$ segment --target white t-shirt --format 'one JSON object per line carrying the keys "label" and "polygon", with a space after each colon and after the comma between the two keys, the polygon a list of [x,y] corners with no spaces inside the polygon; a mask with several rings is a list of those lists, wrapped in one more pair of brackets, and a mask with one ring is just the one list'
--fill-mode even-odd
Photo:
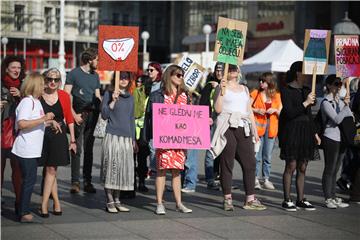
{"label": "white t-shirt", "polygon": [[[224,94],[223,101],[223,105],[222,110],[223,112],[234,113],[236,112],[246,116],[247,115],[249,114],[248,107],[249,102],[250,98],[246,90],[244,88],[244,90],[240,92],[236,92],[229,89],[226,89],[225,96]],[[241,119],[239,126],[242,127],[244,126],[244,123]]]}
{"label": "white t-shirt", "polygon": [[[31,129],[20,130],[16,138],[12,149],[12,153],[20,157],[25,158],[37,158],[41,157],[44,137],[45,124],[41,124]],[[16,109],[16,122],[15,126],[17,130],[17,125],[18,121],[23,120],[33,120],[38,119],[45,115],[41,103],[38,99],[34,99],[31,95],[27,97],[23,98]]]}

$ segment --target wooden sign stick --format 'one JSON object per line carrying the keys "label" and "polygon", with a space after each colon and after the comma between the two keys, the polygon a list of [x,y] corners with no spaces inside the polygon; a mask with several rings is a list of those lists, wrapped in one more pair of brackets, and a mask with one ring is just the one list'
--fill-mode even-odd
{"label": "wooden sign stick", "polygon": [[350,98],[350,79],[348,78],[346,78],[345,81],[346,93],[347,91],[346,96],[348,98]]}
{"label": "wooden sign stick", "polygon": [[119,91],[119,87],[120,75],[120,71],[115,71],[115,87],[114,91],[118,93]]}
{"label": "wooden sign stick", "polygon": [[[225,79],[225,80],[227,84],[227,79],[229,64],[227,63],[225,63],[225,65],[223,79]],[[225,94],[226,86],[225,86],[221,88],[221,96],[224,96]]]}
{"label": "wooden sign stick", "polygon": [[316,62],[313,69],[312,82],[312,87],[311,92],[314,94],[316,94],[316,76],[317,70],[317,66]]}

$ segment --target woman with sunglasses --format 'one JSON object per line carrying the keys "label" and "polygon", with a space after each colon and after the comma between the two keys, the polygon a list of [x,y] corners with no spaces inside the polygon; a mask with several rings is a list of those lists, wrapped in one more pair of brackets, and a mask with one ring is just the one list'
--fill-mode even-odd
{"label": "woman with sunglasses", "polygon": [[[192,210],[184,206],[181,200],[181,180],[180,171],[184,170],[184,165],[186,157],[185,151],[181,149],[156,149],[157,170],[156,183],[156,191],[157,207],[155,213],[159,215],[164,215],[166,212],[163,202],[163,195],[165,187],[166,171],[169,170],[172,172],[172,183],[173,191],[176,202],[176,210],[185,213],[191,213]],[[145,121],[144,130],[147,140],[152,139],[152,103],[177,104],[183,105],[190,104],[190,98],[186,92],[183,77],[184,72],[183,72],[182,68],[176,65],[170,65],[166,70],[162,78],[162,88],[150,94],[145,114]]]}
{"label": "woman with sunglasses", "polygon": [[134,191],[134,152],[137,153],[137,148],[135,136],[134,102],[134,98],[130,93],[132,74],[129,72],[120,72],[119,91],[115,91],[115,75],[108,90],[105,92],[101,108],[101,115],[104,120],[109,120],[105,131],[106,133],[102,145],[102,156],[100,177],[103,184],[107,200],[106,207],[107,212],[111,213],[126,212],[131,211],[120,203],[120,191]]}
{"label": "woman with sunglasses", "polygon": [[259,88],[251,92],[252,103],[251,105],[254,113],[257,130],[260,140],[260,146],[259,150],[256,154],[255,189],[262,189],[258,177],[262,167],[262,176],[264,180],[263,185],[264,189],[274,190],[275,188],[272,182],[269,181],[271,166],[271,161],[273,148],[278,131],[278,119],[282,106],[280,95],[276,88],[274,76],[271,72],[267,72],[262,74],[259,80]]}
{"label": "woman with sunglasses", "polygon": [[[52,196],[53,202],[53,215],[62,215],[62,211],[58,194],[58,186],[56,177],[57,173],[57,168],[60,166],[67,166],[70,162],[70,156],[69,151],[73,151],[76,152],[76,146],[74,130],[74,121],[71,109],[71,103],[69,94],[64,91],[59,89],[61,85],[61,75],[59,70],[55,68],[51,68],[43,74],[45,78],[45,89],[40,100],[45,113],[51,112],[55,115],[54,119],[60,127],[62,131],[57,131],[53,128],[47,127],[45,131],[42,156],[38,166],[44,166],[44,181],[41,207],[40,212],[40,216],[45,218],[49,217],[48,208],[50,195]],[[70,145],[67,136],[67,126],[70,133]]]}
{"label": "woman with sunglasses", "polygon": [[232,179],[233,175],[234,159],[239,162],[242,168],[244,185],[246,197],[243,208],[249,210],[265,210],[266,208],[255,196],[255,166],[256,162],[254,148],[254,141],[259,141],[258,135],[256,129],[254,117],[251,107],[249,93],[247,87],[239,84],[238,79],[240,72],[238,66],[230,64],[228,72],[227,79],[223,78],[216,89],[214,101],[214,109],[218,115],[216,121],[216,127],[211,144],[211,150],[215,158],[219,155],[220,161],[220,171],[221,185],[224,198],[223,205],[224,211],[233,211],[234,209],[232,198]]}
{"label": "woman with sunglasses", "polygon": [[345,154],[346,149],[344,145],[341,141],[341,135],[339,125],[345,117],[353,116],[349,106],[350,101],[350,97],[346,97],[343,101],[339,96],[339,91],[342,85],[341,79],[333,75],[329,75],[326,79],[326,95],[320,106],[324,128],[323,139],[322,137],[324,151],[325,163],[322,179],[322,184],[325,200],[326,207],[332,209],[348,207],[350,205],[343,202],[341,198],[336,197],[336,176]]}

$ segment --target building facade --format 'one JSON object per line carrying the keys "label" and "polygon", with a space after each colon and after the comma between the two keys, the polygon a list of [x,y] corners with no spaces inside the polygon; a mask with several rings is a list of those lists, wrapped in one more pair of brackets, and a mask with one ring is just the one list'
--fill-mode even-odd
{"label": "building facade", "polygon": [[[60,1],[20,1],[16,0],[10,1],[1,1],[1,36],[8,39],[6,50],[6,55],[22,55],[26,61],[27,70],[32,71],[39,71],[54,66],[58,66],[58,56],[60,24]],[[77,65],[77,60],[81,51],[90,46],[97,46],[97,35],[99,8],[99,2],[94,0],[92,1],[66,1],[64,12],[65,22],[65,57],[66,61],[65,68],[70,69]],[[4,56],[4,47],[2,43],[1,56]]]}

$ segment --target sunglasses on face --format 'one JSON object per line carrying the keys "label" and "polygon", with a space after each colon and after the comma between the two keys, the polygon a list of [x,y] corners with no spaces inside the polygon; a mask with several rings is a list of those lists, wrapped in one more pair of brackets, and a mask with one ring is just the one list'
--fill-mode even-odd
{"label": "sunglasses on face", "polygon": [[47,77],[45,78],[46,82],[51,83],[49,82],[53,82],[57,83],[61,81],[61,78],[53,78]]}
{"label": "sunglasses on face", "polygon": [[152,72],[156,69],[147,69],[148,72]]}
{"label": "sunglasses on face", "polygon": [[173,75],[180,79],[181,78],[182,79],[183,78],[183,74],[178,73]]}

